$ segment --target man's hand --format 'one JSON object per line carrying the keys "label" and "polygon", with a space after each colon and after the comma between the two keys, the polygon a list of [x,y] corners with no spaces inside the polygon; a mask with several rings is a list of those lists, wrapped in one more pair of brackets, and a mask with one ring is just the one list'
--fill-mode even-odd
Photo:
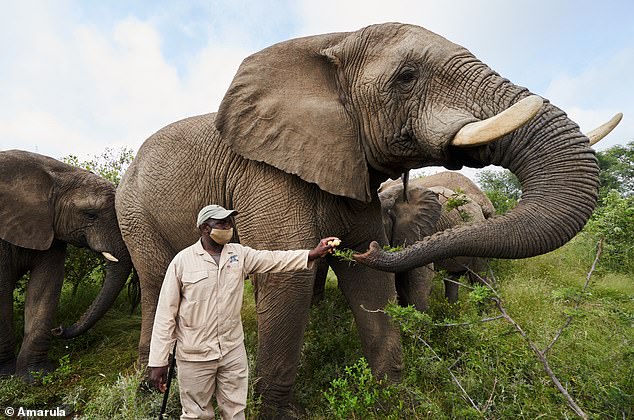
{"label": "man's hand", "polygon": [[311,261],[323,257],[329,253],[337,246],[342,242],[336,237],[327,237],[320,240],[319,244],[314,249],[309,252],[308,260]]}
{"label": "man's hand", "polygon": [[162,393],[166,391],[167,384],[168,365],[160,367],[150,367],[150,381],[153,387]]}

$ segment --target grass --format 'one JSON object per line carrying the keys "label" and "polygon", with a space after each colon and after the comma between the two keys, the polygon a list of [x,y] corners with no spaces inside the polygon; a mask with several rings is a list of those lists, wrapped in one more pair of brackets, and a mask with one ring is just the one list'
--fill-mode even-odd
{"label": "grass", "polygon": [[[302,418],[334,418],[574,418],[574,414],[545,373],[541,364],[522,339],[505,320],[482,323],[477,320],[500,315],[494,304],[461,287],[459,302],[453,306],[444,301],[442,281],[436,277],[429,313],[423,315],[407,310],[395,310],[395,320],[402,329],[405,367],[401,383],[389,384],[368,377],[352,315],[336,285],[336,278],[329,274],[325,299],[312,309],[303,347],[294,396]],[[591,418],[634,418],[634,276],[601,270],[594,272],[588,290],[581,292],[594,257],[594,242],[581,234],[570,243],[555,252],[526,260],[493,262],[498,292],[507,311],[523,328],[540,349],[547,346],[570,314],[574,319],[547,355],[554,372],[575,400]],[[121,296],[112,310],[87,334],[70,341],[54,340],[51,357],[63,363],[46,385],[28,386],[16,380],[0,380],[0,411],[5,407],[53,408],[61,405],[80,418],[156,418],[162,396],[144,390],[140,385],[141,374],[134,368],[141,317],[138,310],[131,315],[125,297]],[[243,312],[246,341],[252,372],[257,340],[255,310],[251,284],[247,282]],[[65,289],[58,321],[69,323],[86,307],[73,302],[91,300],[98,288],[80,288],[82,295],[72,299]],[[178,394],[174,388],[167,413],[176,418],[179,412]],[[257,413],[258,407],[251,392],[247,416],[252,419]],[[448,371],[454,375],[478,409],[473,408]],[[444,323],[473,322],[467,326],[446,327]]]}

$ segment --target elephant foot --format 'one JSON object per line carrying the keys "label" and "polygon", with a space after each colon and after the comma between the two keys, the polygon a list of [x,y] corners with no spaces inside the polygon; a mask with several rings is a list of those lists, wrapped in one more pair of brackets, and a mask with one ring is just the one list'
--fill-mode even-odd
{"label": "elephant foot", "polygon": [[297,406],[291,404],[284,406],[275,406],[268,404],[262,404],[257,417],[260,420],[277,419],[286,420],[296,420],[301,418],[305,418],[306,413],[301,409]]}
{"label": "elephant foot", "polygon": [[13,358],[8,360],[0,362],[0,378],[5,378],[10,377],[14,375],[16,370],[16,358]]}
{"label": "elephant foot", "polygon": [[16,370],[15,375],[21,378],[25,382],[32,385],[39,383],[43,377],[51,373],[56,369],[53,363],[47,360],[48,361],[44,361],[36,363],[32,363],[24,367],[18,367]]}
{"label": "elephant foot", "polygon": [[263,378],[255,385],[263,388],[267,391],[263,393],[263,389],[256,389],[255,394],[255,398],[261,401],[257,417],[259,419],[296,419],[305,418],[305,413],[301,406],[296,402],[292,394],[292,389],[270,383],[265,387]]}

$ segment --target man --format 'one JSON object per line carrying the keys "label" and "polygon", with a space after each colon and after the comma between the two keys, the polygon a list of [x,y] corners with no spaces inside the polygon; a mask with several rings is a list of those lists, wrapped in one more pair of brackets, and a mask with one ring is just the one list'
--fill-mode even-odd
{"label": "man", "polygon": [[196,221],[202,239],[177,254],[168,267],[160,294],[155,317],[149,355],[150,379],[153,385],[163,393],[166,388],[169,354],[175,342],[182,413],[181,419],[201,418],[214,419],[211,397],[215,394],[222,419],[244,419],[248,386],[248,368],[240,312],[242,303],[244,279],[250,274],[255,273],[307,270],[312,266],[312,261],[328,254],[339,240],[333,237],[322,239],[314,250],[278,251],[258,251],[242,245],[229,242],[233,235],[232,216],[238,213],[216,205],[209,205],[200,210]]}

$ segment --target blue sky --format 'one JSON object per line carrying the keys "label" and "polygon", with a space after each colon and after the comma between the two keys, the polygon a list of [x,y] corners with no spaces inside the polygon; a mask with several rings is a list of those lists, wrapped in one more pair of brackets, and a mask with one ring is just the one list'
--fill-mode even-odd
{"label": "blue sky", "polygon": [[634,140],[634,5],[632,1],[511,0],[415,1],[397,0],[243,1],[143,1],[139,0],[93,1],[62,0],[50,1],[3,1],[0,23],[0,149],[25,149],[56,157],[74,154],[84,159],[101,153],[107,147],[130,147],[136,150],[148,136],[167,124],[189,116],[215,111],[240,62],[248,55],[273,43],[300,36],[337,31],[353,31],[373,23],[396,21],[421,25],[469,49],[479,58],[508,79],[547,98],[567,112],[587,132],[621,111],[625,118],[612,134],[596,146],[599,150]]}

